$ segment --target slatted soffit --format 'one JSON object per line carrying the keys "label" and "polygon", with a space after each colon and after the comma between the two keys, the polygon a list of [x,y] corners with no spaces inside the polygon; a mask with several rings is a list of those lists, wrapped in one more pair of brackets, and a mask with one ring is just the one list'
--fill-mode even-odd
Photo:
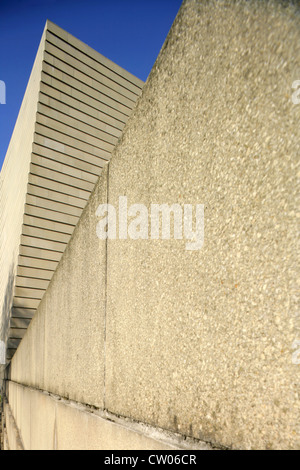
{"label": "slatted soffit", "polygon": [[116,144],[142,90],[143,82],[101,55],[51,22],[47,21],[40,49],[42,48],[42,62],[32,148],[17,263],[7,351],[7,359],[12,357],[26,329],[40,302],[98,178],[102,167],[109,158]]}

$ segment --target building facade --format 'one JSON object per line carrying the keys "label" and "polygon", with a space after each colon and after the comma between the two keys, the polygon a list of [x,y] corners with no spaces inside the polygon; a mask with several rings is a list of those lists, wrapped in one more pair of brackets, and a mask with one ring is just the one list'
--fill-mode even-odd
{"label": "building facade", "polygon": [[[3,439],[5,448],[44,449],[299,449],[299,368],[300,346],[297,286],[298,272],[298,175],[300,106],[292,101],[293,83],[300,78],[300,17],[298,4],[291,2],[185,0],[153,68],[145,84],[50,22],[47,23],[1,174],[1,339],[6,346],[6,362],[2,369],[4,400]],[[197,250],[186,250],[187,230],[176,238],[174,207],[203,207],[202,230],[204,241]],[[141,213],[148,214],[154,204],[170,208],[171,236],[151,237],[150,230],[141,231]],[[103,208],[120,211],[120,198],[126,198],[128,230],[120,230],[120,217],[111,237],[98,237]]]}

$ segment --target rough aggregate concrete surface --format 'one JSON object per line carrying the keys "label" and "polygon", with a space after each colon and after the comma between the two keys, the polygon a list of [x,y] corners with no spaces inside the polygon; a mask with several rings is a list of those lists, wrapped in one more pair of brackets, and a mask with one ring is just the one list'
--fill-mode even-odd
{"label": "rough aggregate concrete surface", "polygon": [[299,365],[292,362],[293,342],[300,337],[297,317],[298,215],[297,199],[300,107],[291,102],[292,82],[300,77],[300,38],[299,5],[277,2],[251,1],[191,1],[184,3],[145,86],[137,107],[127,126],[110,164],[109,177],[109,202],[117,207],[120,194],[128,196],[128,204],[142,203],[149,207],[151,203],[203,203],[205,207],[205,241],[201,251],[186,251],[184,240],[111,240],[108,244],[108,285],[106,367],[106,405],[110,411],[191,436],[230,447],[246,449],[299,448]]}

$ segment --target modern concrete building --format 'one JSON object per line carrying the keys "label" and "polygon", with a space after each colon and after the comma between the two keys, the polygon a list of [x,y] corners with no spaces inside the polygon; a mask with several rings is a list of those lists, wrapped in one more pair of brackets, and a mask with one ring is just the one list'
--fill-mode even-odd
{"label": "modern concrete building", "polygon": [[133,76],[49,21],[46,25],[26,92],[1,174],[1,291],[2,319],[1,340],[7,344],[7,360],[11,359],[44,294],[104,165],[109,159],[140,93],[143,83]]}
{"label": "modern concrete building", "polygon": [[[293,83],[300,78],[300,11],[296,2],[186,0],[181,8],[145,86],[142,82],[48,21],[47,23],[1,174],[1,340],[6,344],[6,363],[2,368],[4,403],[2,442],[5,448],[16,449],[272,449],[300,449],[299,363],[300,347],[297,283],[299,275],[297,214],[300,106],[292,102]],[[108,204],[117,209],[120,196],[127,196],[128,206],[139,203],[150,210],[151,204],[204,205],[204,244],[201,250],[186,251],[186,240],[122,236],[114,240],[97,238],[100,204]]]}

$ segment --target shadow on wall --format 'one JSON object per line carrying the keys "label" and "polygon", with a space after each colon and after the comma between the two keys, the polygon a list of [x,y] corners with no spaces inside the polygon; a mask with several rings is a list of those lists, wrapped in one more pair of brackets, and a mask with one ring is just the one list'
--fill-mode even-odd
{"label": "shadow on wall", "polygon": [[[0,344],[7,345],[10,323],[11,313],[11,309],[13,300],[14,278],[14,271],[12,266],[11,266],[8,279],[4,297],[1,315]],[[2,364],[6,361],[6,350],[4,356],[4,361],[3,360],[0,348],[0,367],[6,364]]]}

